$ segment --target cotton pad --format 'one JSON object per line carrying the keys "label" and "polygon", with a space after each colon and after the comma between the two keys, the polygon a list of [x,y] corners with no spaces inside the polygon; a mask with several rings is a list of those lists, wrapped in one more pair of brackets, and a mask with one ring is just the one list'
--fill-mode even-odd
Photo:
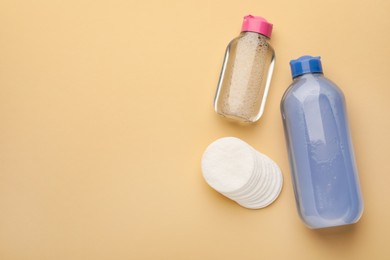
{"label": "cotton pad", "polygon": [[207,183],[219,192],[232,192],[244,187],[253,176],[256,164],[255,163],[256,158],[249,146],[241,140],[234,138],[223,138],[210,144],[204,153],[202,160],[202,165],[203,175]]}
{"label": "cotton pad", "polygon": [[202,158],[202,173],[205,180],[211,187],[225,196],[235,201],[240,205],[244,207],[254,209],[266,207],[274,201],[278,196],[281,190],[283,182],[282,174],[277,164],[268,157],[262,154],[240,139],[233,137],[226,137],[217,140],[210,144],[206,149]]}

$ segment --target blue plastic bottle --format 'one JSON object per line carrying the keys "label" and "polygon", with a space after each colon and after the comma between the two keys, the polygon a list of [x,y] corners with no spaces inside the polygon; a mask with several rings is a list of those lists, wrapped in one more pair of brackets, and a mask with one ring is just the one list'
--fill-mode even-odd
{"label": "blue plastic bottle", "polygon": [[303,56],[290,62],[293,82],[284,94],[281,103],[281,109],[289,155],[296,202],[300,216],[306,225],[311,228],[321,228],[356,223],[362,215],[363,204],[351,140],[345,105],[345,99],[341,90],[332,82],[323,76],[322,67],[320,57]]}

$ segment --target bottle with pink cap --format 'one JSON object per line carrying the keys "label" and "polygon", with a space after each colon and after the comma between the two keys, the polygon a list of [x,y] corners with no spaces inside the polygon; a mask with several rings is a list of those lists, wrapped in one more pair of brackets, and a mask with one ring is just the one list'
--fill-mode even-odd
{"label": "bottle with pink cap", "polygon": [[249,15],[244,17],[242,28],[240,35],[231,41],[227,47],[224,60],[214,101],[214,108],[217,113],[225,117],[245,122],[257,122],[263,113],[273,70],[275,56],[274,51],[269,42],[272,30],[272,24],[263,18],[258,16]]}

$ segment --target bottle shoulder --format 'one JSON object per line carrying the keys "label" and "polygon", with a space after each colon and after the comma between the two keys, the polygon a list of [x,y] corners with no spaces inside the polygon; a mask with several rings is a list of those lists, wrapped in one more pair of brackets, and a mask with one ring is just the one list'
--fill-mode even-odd
{"label": "bottle shoulder", "polygon": [[317,96],[324,95],[330,98],[336,98],[338,97],[344,99],[343,93],[339,87],[329,79],[325,77],[321,74],[305,74],[295,79],[286,91],[282,99],[282,102],[287,99],[296,99],[302,102],[309,96]]}
{"label": "bottle shoulder", "polygon": [[249,45],[254,45],[266,48],[273,52],[275,51],[269,42],[269,38],[265,36],[258,33],[252,32],[242,32],[241,34],[236,37],[232,39],[228,45],[228,48],[236,48],[238,44]]}

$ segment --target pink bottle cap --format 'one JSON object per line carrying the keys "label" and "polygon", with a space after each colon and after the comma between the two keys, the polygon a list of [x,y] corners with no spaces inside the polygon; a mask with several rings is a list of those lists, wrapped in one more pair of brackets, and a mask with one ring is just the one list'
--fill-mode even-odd
{"label": "pink bottle cap", "polygon": [[265,19],[259,16],[246,15],[244,18],[241,31],[246,31],[255,32],[263,35],[269,38],[271,37],[272,29],[273,25],[270,23]]}

